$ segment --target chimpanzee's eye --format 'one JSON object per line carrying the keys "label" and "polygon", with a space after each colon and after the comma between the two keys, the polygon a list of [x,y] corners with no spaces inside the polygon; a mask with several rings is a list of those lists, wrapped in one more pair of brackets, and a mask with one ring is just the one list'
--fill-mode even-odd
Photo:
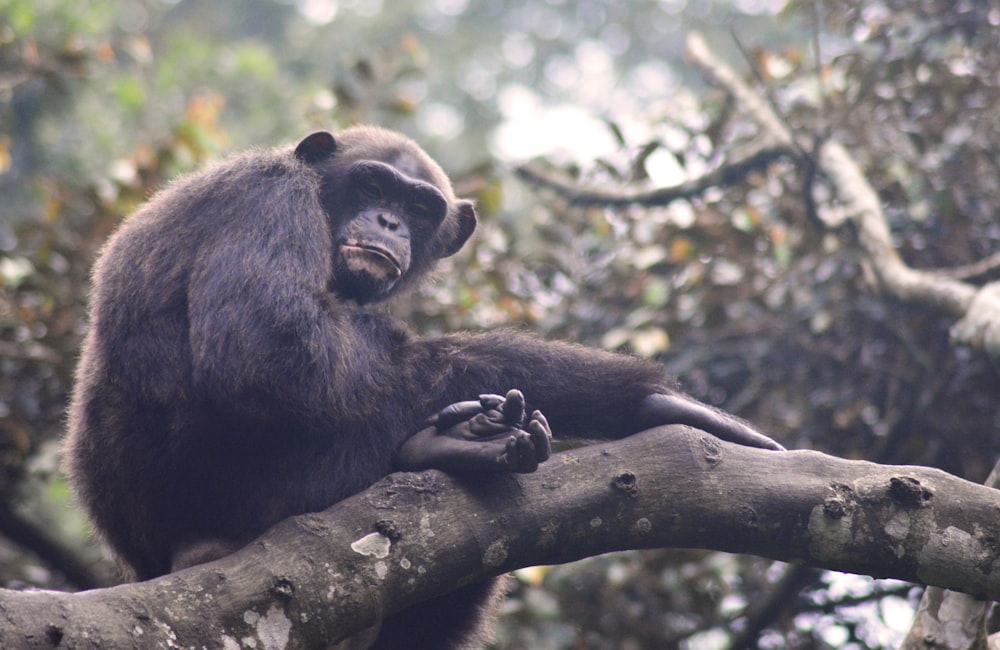
{"label": "chimpanzee's eye", "polygon": [[374,201],[380,200],[382,197],[382,190],[379,184],[374,180],[369,178],[361,182],[358,189],[362,197],[367,200]]}
{"label": "chimpanzee's eye", "polygon": [[420,221],[426,221],[430,220],[430,210],[426,204],[412,203],[408,207],[408,211],[413,218]]}
{"label": "chimpanzee's eye", "polygon": [[448,206],[438,190],[428,187],[416,187],[407,202],[406,210],[411,220],[429,227],[435,227],[444,219]]}

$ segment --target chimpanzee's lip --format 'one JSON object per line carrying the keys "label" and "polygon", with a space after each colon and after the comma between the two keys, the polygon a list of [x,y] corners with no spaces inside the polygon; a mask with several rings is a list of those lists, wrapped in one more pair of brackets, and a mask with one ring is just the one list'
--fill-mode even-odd
{"label": "chimpanzee's lip", "polygon": [[402,268],[400,263],[392,253],[386,249],[374,244],[362,243],[349,240],[341,244],[342,251],[347,254],[360,254],[373,256],[378,260],[391,265],[395,270],[397,277],[402,275]]}

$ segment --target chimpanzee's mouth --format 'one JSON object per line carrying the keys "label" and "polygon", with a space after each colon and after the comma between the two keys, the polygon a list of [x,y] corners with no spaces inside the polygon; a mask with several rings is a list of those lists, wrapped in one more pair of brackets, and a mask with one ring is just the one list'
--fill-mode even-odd
{"label": "chimpanzee's mouth", "polygon": [[346,241],[341,244],[341,253],[348,259],[354,258],[384,268],[387,273],[397,278],[401,276],[403,272],[402,266],[395,256],[386,249],[374,244],[362,243],[351,241]]}

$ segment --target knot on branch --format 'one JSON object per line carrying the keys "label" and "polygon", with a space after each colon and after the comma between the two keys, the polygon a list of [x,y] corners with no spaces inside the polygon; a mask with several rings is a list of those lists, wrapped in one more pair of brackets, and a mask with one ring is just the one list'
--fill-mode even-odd
{"label": "knot on branch", "polygon": [[632,498],[638,497],[639,493],[638,480],[635,474],[629,471],[625,471],[614,477],[612,484],[613,488],[622,492]]}
{"label": "knot on branch", "polygon": [[922,485],[918,479],[906,476],[890,477],[889,495],[896,501],[904,505],[917,506],[923,506],[934,497],[934,491],[930,488]]}

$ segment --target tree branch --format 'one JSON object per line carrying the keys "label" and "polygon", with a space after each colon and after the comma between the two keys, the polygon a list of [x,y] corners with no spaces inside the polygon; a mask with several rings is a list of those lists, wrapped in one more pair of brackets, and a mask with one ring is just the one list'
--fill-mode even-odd
{"label": "tree branch", "polygon": [[[976,599],[966,594],[931,586],[925,590],[918,607],[913,625],[900,646],[900,650],[984,650],[988,647],[987,624],[994,603]],[[984,483],[987,487],[996,488],[1000,485],[1000,462],[997,462]],[[995,640],[994,647],[1000,647],[1000,639]]]}
{"label": "tree branch", "polygon": [[[906,265],[893,245],[890,230],[877,194],[857,164],[840,142],[831,138],[822,142],[817,153],[817,167],[830,181],[844,207],[845,217],[854,224],[866,264],[885,293],[903,301],[923,303],[962,318],[952,332],[956,340],[981,348],[995,359],[1000,359],[1000,289],[990,285],[980,288],[940,273],[915,270]],[[687,50],[689,57],[712,82],[722,87],[734,97],[739,106],[760,126],[764,140],[795,151],[802,151],[793,135],[763,98],[746,84],[727,66],[713,55],[700,35],[694,33],[689,36]]]}
{"label": "tree branch", "polygon": [[729,444],[686,427],[662,427],[612,443],[557,454],[532,475],[461,480],[436,471],[393,475],[324,512],[289,519],[246,548],[222,560],[148,582],[74,594],[0,591],[0,645],[7,647],[154,647],[273,647],[314,647],[327,645],[374,624],[380,617],[478,580],[525,566],[560,563],[615,550],[662,547],[697,547],[752,554],[819,567],[934,584],[987,598],[1000,598],[997,541],[1000,537],[1000,492],[928,468],[887,466],[839,459],[812,451],[772,452]]}
{"label": "tree branch", "polygon": [[678,185],[647,190],[636,190],[625,188],[614,190],[608,189],[604,190],[583,186],[561,174],[546,169],[537,164],[529,163],[518,166],[515,173],[524,181],[554,192],[574,205],[590,206],[595,205],[611,207],[633,205],[648,207],[665,206],[675,200],[690,198],[701,195],[710,188],[731,186],[743,181],[752,171],[765,169],[772,161],[789,156],[789,150],[784,147],[759,148],[739,159],[730,161],[699,177]]}
{"label": "tree branch", "polygon": [[[1000,288],[989,285],[981,288],[963,281],[961,277],[995,265],[997,260],[989,259],[955,272],[925,271],[913,269],[902,260],[893,244],[889,227],[876,192],[842,144],[834,139],[827,139],[817,148],[815,165],[831,183],[844,207],[837,212],[855,226],[866,266],[885,293],[903,301],[923,303],[961,318],[952,331],[955,340],[981,349],[1000,361]],[[764,168],[776,159],[787,156],[803,162],[806,150],[760,93],[753,90],[733,71],[711,53],[702,37],[695,32],[688,38],[688,55],[710,80],[730,93],[739,105],[761,128],[763,146],[741,159],[729,162],[698,178],[679,185],[649,190],[602,190],[586,187],[535,164],[524,164],[517,169],[518,176],[530,183],[552,191],[575,205],[621,206],[625,205],[662,206],[676,200],[700,195],[709,188],[729,186],[739,182],[754,170]]]}
{"label": "tree branch", "polygon": [[103,576],[82,560],[77,552],[69,548],[48,531],[20,514],[8,504],[0,503],[0,534],[27,551],[35,554],[49,567],[61,573],[75,587],[86,589],[109,585],[111,582],[108,576]]}

